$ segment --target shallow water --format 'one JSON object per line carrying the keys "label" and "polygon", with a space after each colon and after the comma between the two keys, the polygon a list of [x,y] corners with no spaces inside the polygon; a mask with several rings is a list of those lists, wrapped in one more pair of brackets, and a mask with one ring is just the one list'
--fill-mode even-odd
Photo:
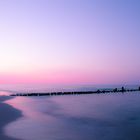
{"label": "shallow water", "polygon": [[140,92],[134,92],[136,93],[130,92],[132,93],[128,93],[122,94],[121,93],[115,94],[104,94],[82,95],[74,95],[60,96],[38,97],[17,97],[11,100],[5,101],[9,104],[18,109],[22,110],[24,116],[16,121],[9,124],[5,129],[6,134],[12,137],[18,138],[22,140],[125,140],[123,139],[132,140],[140,140]]}
{"label": "shallow water", "polygon": [[29,93],[33,92],[37,93],[50,92],[57,92],[78,91],[94,91],[98,89],[111,89],[118,88],[118,89],[122,87],[123,86],[128,89],[134,89],[132,88],[136,89],[140,86],[138,85],[49,85],[43,84],[45,85],[41,84],[18,84],[10,85],[12,84],[7,85],[9,84],[5,84],[1,85],[0,83],[0,95],[4,94],[5,91],[6,95],[8,94],[21,93]]}

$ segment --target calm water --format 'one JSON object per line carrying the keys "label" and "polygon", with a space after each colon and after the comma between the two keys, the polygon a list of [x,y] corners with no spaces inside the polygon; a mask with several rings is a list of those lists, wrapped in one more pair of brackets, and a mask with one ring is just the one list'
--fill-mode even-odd
{"label": "calm water", "polygon": [[64,91],[93,91],[99,89],[101,89],[122,88],[120,87],[125,86],[127,88],[137,88],[140,86],[138,85],[54,85],[32,84],[13,84],[15,85],[0,84],[0,95],[9,94],[9,92],[12,93],[20,93],[24,92],[22,93],[31,92],[50,92],[57,91],[55,92]]}
{"label": "calm water", "polygon": [[6,134],[12,137],[18,138],[22,140],[126,140],[140,140],[140,93],[133,93],[117,94],[113,94],[77,95],[61,96],[39,97],[17,97],[6,102],[16,108],[22,110],[24,116],[16,121],[6,126],[5,131]]}

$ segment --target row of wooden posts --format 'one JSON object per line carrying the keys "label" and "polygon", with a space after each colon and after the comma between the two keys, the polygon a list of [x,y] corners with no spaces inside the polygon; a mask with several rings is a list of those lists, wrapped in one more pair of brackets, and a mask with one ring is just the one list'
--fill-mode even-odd
{"label": "row of wooden posts", "polygon": [[10,95],[12,96],[44,96],[59,95],[70,95],[74,94],[78,95],[83,94],[93,94],[108,93],[117,93],[121,92],[119,93],[129,92],[140,91],[140,87],[139,87],[136,89],[127,89],[123,87],[119,89],[117,88],[108,90],[104,90],[103,88],[103,90],[99,89],[95,91],[81,91],[67,92],[57,92],[43,93],[20,93]]}

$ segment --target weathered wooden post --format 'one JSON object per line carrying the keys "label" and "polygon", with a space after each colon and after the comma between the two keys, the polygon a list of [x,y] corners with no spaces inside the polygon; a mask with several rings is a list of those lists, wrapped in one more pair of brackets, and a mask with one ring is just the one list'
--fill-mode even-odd
{"label": "weathered wooden post", "polygon": [[112,91],[114,92],[118,92],[118,89],[116,88]]}
{"label": "weathered wooden post", "polygon": [[123,86],[121,89],[122,92],[125,92],[125,88]]}

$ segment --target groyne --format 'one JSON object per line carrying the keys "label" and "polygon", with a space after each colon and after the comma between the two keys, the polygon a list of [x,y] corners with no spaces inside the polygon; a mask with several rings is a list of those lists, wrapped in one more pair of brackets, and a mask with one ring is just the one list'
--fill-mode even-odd
{"label": "groyne", "polygon": [[119,88],[109,89],[105,90],[107,89],[100,89],[93,91],[80,91],[66,92],[52,92],[42,93],[44,92],[40,93],[18,93],[10,95],[12,96],[45,96],[60,95],[71,95],[76,94],[74,95],[87,94],[99,94],[103,93],[101,94],[105,93],[103,94],[108,93],[120,93],[131,92],[140,91],[140,87],[139,87],[136,89],[127,89],[123,87]]}

